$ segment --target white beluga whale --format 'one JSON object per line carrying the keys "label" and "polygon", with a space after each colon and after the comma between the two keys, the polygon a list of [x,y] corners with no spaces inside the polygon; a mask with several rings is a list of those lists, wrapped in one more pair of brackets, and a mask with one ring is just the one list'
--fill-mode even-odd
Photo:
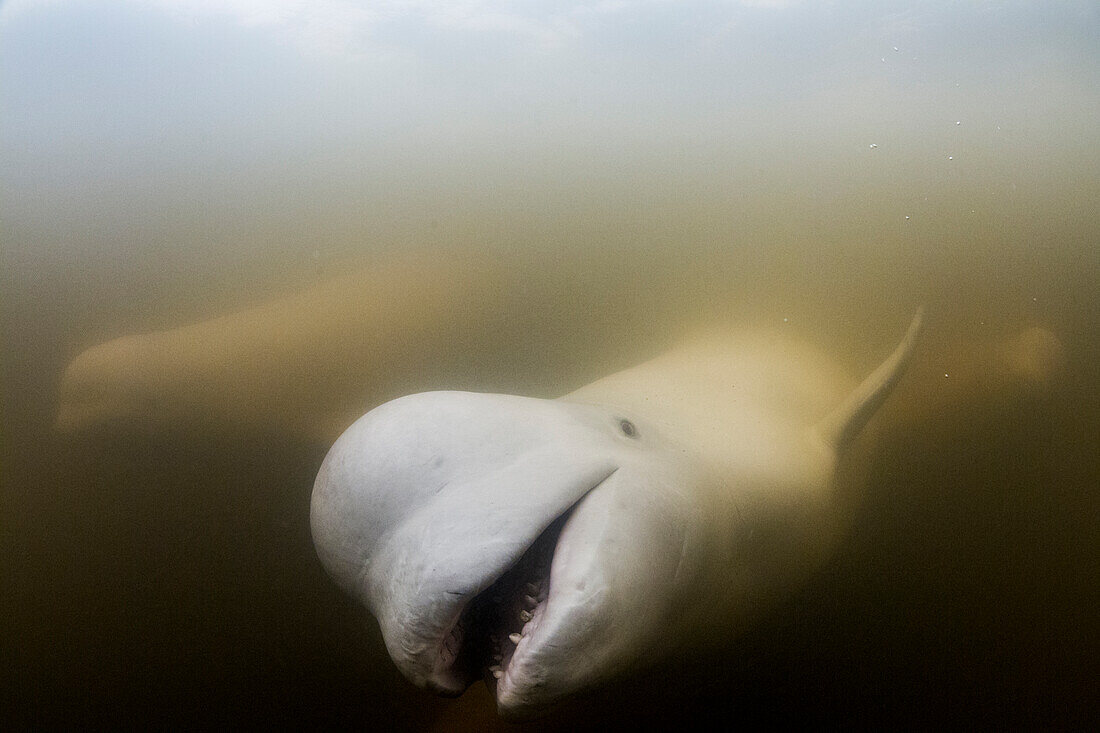
{"label": "white beluga whale", "polygon": [[314,484],[310,522],[318,556],[332,578],[376,617],[392,660],[412,683],[451,696],[484,678],[504,717],[528,717],[640,667],[652,666],[683,650],[710,648],[732,637],[824,560],[845,528],[857,483],[842,465],[845,451],[903,374],[921,326],[919,311],[900,346],[858,386],[819,352],[780,335],[762,334],[694,338],[666,354],[553,400],[466,392],[427,392],[400,398],[376,407],[348,428],[328,452]]}

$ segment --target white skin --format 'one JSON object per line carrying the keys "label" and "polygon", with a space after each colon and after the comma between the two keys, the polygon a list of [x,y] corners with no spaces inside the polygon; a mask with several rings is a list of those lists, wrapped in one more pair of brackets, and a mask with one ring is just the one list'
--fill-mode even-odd
{"label": "white skin", "polygon": [[[851,488],[837,481],[837,457],[898,380],[914,344],[919,318],[892,357],[857,388],[816,352],[769,335],[697,340],[658,359],[602,380],[557,400],[459,392],[426,392],[385,403],[360,419],[335,442],[318,475],[312,501],[312,528],[319,557],[333,578],[377,617],[392,659],[412,682],[445,694],[457,694],[483,673],[504,716],[526,717],[640,665],[656,664],[673,649],[708,645],[739,630],[824,558],[844,527]],[[486,629],[473,630],[469,611],[502,586],[495,584],[558,517],[565,517],[545,580],[531,570],[541,593],[523,600],[496,597],[505,624],[490,645],[502,658],[460,664]]]}

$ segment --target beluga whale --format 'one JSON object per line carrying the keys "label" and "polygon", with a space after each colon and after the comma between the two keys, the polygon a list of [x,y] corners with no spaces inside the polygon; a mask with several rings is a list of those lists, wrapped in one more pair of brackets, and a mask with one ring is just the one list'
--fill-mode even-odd
{"label": "beluga whale", "polygon": [[318,471],[311,500],[311,528],[318,557],[333,580],[377,618],[390,657],[412,683],[445,695],[456,695],[483,678],[503,718],[520,719],[545,713],[566,700],[694,649],[707,650],[741,632],[824,561],[845,530],[860,492],[860,471],[846,469],[846,459],[856,438],[902,376],[913,352],[922,320],[919,309],[900,344],[868,377],[858,383],[818,350],[777,332],[699,334],[654,359],[604,378],[556,399],[453,391],[423,392],[383,403],[353,423],[334,443]]}

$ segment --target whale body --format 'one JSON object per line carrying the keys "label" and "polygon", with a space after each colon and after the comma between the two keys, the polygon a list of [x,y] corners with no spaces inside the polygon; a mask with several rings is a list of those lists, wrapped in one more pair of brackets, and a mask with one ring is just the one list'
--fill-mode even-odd
{"label": "whale body", "polygon": [[465,392],[422,392],[381,404],[350,426],[332,446],[316,478],[311,505],[311,527],[318,556],[331,577],[378,620],[390,657],[413,684],[452,696],[484,678],[505,718],[527,718],[639,667],[652,666],[680,650],[709,647],[736,634],[822,562],[843,532],[859,489],[841,467],[845,451],[905,371],[920,327],[919,311],[905,337],[883,364],[858,385],[820,353],[783,336],[764,333],[697,337],[646,363],[607,377],[555,400]]}
{"label": "whale body", "polygon": [[86,347],[68,363],[58,390],[56,426],[67,433],[127,423],[154,430],[254,430],[278,432],[330,445],[353,420],[372,407],[415,390],[452,388],[510,391],[535,389],[555,395],[554,385],[592,373],[574,355],[584,354],[592,365],[624,335],[659,319],[676,278],[668,272],[639,288],[617,263],[614,268],[590,257],[565,263],[535,255],[454,251],[434,247],[423,251],[379,253],[371,262],[291,293],[235,311],[162,330],[132,333]]}

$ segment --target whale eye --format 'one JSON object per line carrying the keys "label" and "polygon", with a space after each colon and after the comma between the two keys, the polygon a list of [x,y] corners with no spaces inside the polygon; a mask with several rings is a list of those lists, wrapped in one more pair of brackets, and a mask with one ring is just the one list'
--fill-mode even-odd
{"label": "whale eye", "polygon": [[637,433],[637,430],[633,423],[626,419],[620,419],[619,424],[620,428],[625,435],[629,437],[636,437]]}

